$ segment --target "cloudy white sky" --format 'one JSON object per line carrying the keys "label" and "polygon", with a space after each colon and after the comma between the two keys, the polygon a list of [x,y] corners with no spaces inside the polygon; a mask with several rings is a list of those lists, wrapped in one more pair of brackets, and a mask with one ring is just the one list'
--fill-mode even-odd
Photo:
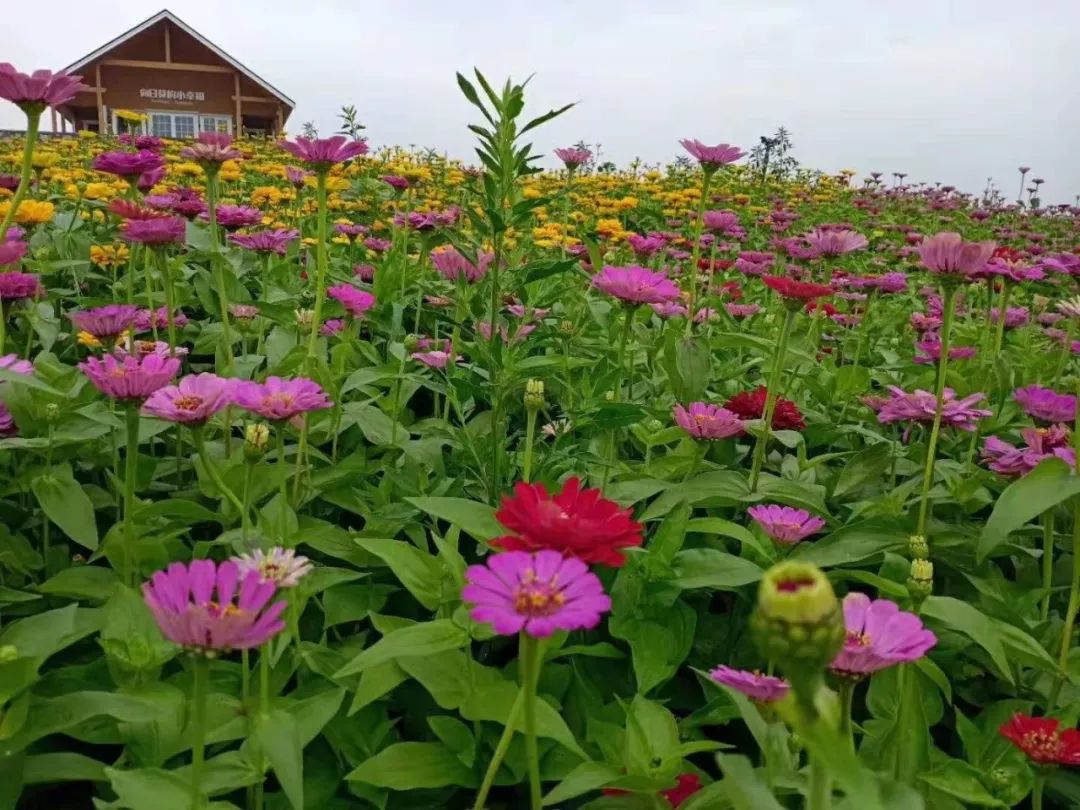
{"label": "cloudy white sky", "polygon": [[[478,66],[492,79],[536,73],[526,99],[535,112],[573,100],[580,105],[536,134],[542,151],[581,139],[602,144],[604,157],[622,164],[638,156],[649,162],[671,160],[682,137],[750,146],[781,123],[793,132],[798,160],[820,170],[905,171],[911,180],[938,180],[978,192],[991,175],[1010,197],[1017,192],[1017,165],[1030,165],[1045,181],[1043,200],[1071,202],[1080,191],[1080,59],[1080,6],[1073,0],[796,0],[401,0],[173,0],[172,12],[299,102],[289,129],[311,119],[327,135],[342,104],[356,104],[373,143],[431,146],[459,157],[470,156],[473,113],[456,88],[453,71]],[[46,8],[32,0],[8,0],[0,25],[1,58],[23,69],[65,66],[160,9],[162,0],[52,0]],[[0,127],[19,124],[18,110],[2,105]]]}

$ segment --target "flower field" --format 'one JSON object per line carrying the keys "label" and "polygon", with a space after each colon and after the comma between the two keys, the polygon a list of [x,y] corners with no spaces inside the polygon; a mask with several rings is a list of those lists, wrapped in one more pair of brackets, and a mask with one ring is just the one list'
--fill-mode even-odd
{"label": "flower field", "polygon": [[567,108],[530,116],[524,86],[458,76],[463,101],[476,112],[474,165],[345,138],[236,139],[210,132],[183,143],[146,136],[37,138],[41,112],[70,98],[79,79],[0,66],[0,97],[27,112],[27,135],[0,141],[0,810],[43,807],[184,810],[191,808],[720,810],[1080,807],[1080,656],[1074,627],[1080,602],[1079,347],[1080,208],[970,196],[947,186],[805,172],[784,178],[748,166],[741,148],[671,138],[688,159],[665,168],[599,169],[586,148],[554,150],[562,169],[541,171],[529,139]]}

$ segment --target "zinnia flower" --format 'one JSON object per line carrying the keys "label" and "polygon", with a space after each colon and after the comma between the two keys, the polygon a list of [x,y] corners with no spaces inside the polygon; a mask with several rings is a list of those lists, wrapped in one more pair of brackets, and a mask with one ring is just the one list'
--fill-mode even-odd
{"label": "zinnia flower", "polygon": [[179,370],[181,362],[179,358],[162,356],[154,354],[139,357],[129,354],[122,357],[107,354],[100,358],[90,357],[77,366],[96,388],[107,397],[126,402],[144,400],[159,389],[169,384]]}
{"label": "zinnia flower", "polygon": [[588,162],[592,155],[591,150],[580,148],[564,148],[555,148],[554,154],[563,162],[567,169],[573,170]]}
{"label": "zinnia flower", "polygon": [[294,141],[283,140],[278,142],[279,146],[310,166],[318,172],[326,172],[334,165],[365,154],[369,151],[368,143],[362,139],[350,140],[342,135],[336,135],[329,138],[314,138],[299,137]]}
{"label": "zinnia flower", "polygon": [[742,158],[746,154],[736,146],[724,143],[713,146],[709,146],[696,139],[684,139],[679,142],[700,164],[705,171],[714,171],[725,165],[733,163]]}
{"label": "zinnia flower", "polygon": [[829,667],[832,672],[843,677],[860,679],[896,664],[913,662],[923,657],[938,642],[935,634],[925,628],[917,615],[903,611],[892,601],[885,599],[872,600],[863,593],[854,592],[848,594],[842,602],[847,636],[844,645]]}
{"label": "zinnia flower", "polygon": [[263,581],[273,582],[278,588],[295,588],[302,578],[312,570],[313,566],[307,557],[296,554],[295,550],[275,547],[268,552],[258,549],[249,554],[242,554],[232,559],[237,565],[242,578],[250,572],[256,572]]}
{"label": "zinnia flower", "polygon": [[[941,346],[940,337],[931,333],[915,344],[917,352],[912,361],[917,364],[929,364],[936,363],[941,357]],[[949,350],[949,360],[969,359],[975,356],[977,352],[976,347],[952,346]]]}
{"label": "zinnia flower", "polygon": [[677,404],[674,409],[675,422],[694,439],[703,440],[717,440],[742,435],[745,431],[745,424],[734,412],[718,406],[695,401],[686,408]]}
{"label": "zinnia flower", "polygon": [[98,155],[92,161],[92,168],[101,172],[114,174],[130,182],[137,180],[142,174],[164,167],[164,159],[158,154],[149,150],[141,150],[136,152],[120,151],[105,152]]}
{"label": "zinnia flower", "polygon": [[1077,401],[1075,395],[1065,394],[1059,394],[1050,389],[1035,385],[1015,389],[1013,396],[1015,400],[1026,414],[1032,418],[1043,423],[1072,422],[1077,418]]}
{"label": "zinnia flower", "polygon": [[961,276],[969,276],[982,270],[993,254],[996,244],[990,241],[984,242],[966,242],[956,232],[941,232],[924,240],[917,249],[923,263],[930,271],[941,274]]}
{"label": "zinnia flower", "polygon": [[228,160],[236,160],[241,158],[242,154],[237,150],[232,148],[232,136],[226,133],[212,132],[203,132],[198,135],[196,142],[185,147],[180,152],[180,157],[203,164],[221,164]]}
{"label": "zinnia flower", "polygon": [[285,623],[279,619],[287,604],[283,599],[266,608],[276,589],[275,583],[262,579],[257,572],[249,572],[241,578],[238,565],[230,560],[217,565],[211,560],[194,560],[187,566],[178,562],[154,574],[149,582],[143,584],[144,598],[165,638],[192,651],[212,655],[218,652],[259,647],[285,628]]}
{"label": "zinnia flower", "polygon": [[[741,392],[735,395],[724,403],[724,407],[744,420],[759,419],[763,416],[767,394],[766,386],[761,386],[753,391]],[[771,428],[775,430],[795,430],[800,431],[806,428],[806,424],[796,403],[778,396],[774,410]]]}
{"label": "zinnia flower", "polygon": [[389,250],[392,246],[392,241],[375,237],[368,237],[363,242],[364,247],[376,253],[383,253]]}
{"label": "zinnia flower", "polygon": [[816,229],[805,235],[805,239],[813,249],[817,256],[824,257],[833,257],[864,248],[869,244],[866,237],[854,230],[829,228],[827,229]]}
{"label": "zinnia flower", "polygon": [[734,211],[724,210],[709,210],[704,212],[702,221],[705,229],[713,233],[739,239],[745,236],[745,231],[741,226],[738,215]]}
{"label": "zinnia flower", "polygon": [[99,339],[104,338],[114,338],[133,327],[139,312],[138,306],[124,304],[111,304],[106,306],[92,309],[72,312],[68,317],[77,328],[90,334]]}
{"label": "zinnia flower", "polygon": [[[937,407],[935,394],[919,388],[910,394],[895,386],[889,386],[890,398],[881,408],[878,413],[878,420],[883,424],[896,422],[933,423]],[[990,410],[974,408],[974,405],[985,398],[984,394],[976,393],[961,399],[956,399],[954,390],[946,387],[943,392],[943,402],[941,424],[954,427],[969,432],[975,429],[976,424],[979,419],[992,415]]]}
{"label": "zinnia flower", "polygon": [[[218,205],[215,210],[216,221],[222,227],[229,231],[261,224],[263,219],[263,214],[257,209],[249,206],[237,205]],[[200,220],[209,221],[209,211],[199,215]]]}
{"label": "zinnia flower", "polygon": [[1064,425],[1054,425],[1046,428],[1029,428],[1019,431],[1026,445],[1019,448],[997,437],[992,436],[987,438],[980,453],[982,459],[987,462],[989,469],[1003,476],[1012,477],[1025,475],[1046,459],[1052,457],[1062,458],[1071,468],[1075,466],[1075,450],[1069,446],[1069,431]]}
{"label": "zinnia flower", "polygon": [[750,317],[760,312],[761,308],[759,304],[746,304],[728,303],[724,305],[725,309],[730,316],[737,319],[741,319]]}
{"label": "zinnia flower", "polygon": [[233,403],[268,420],[277,422],[289,420],[297,416],[311,411],[329,408],[332,404],[321,387],[315,382],[306,378],[298,378],[287,380],[274,376],[269,376],[264,383],[245,381],[236,384],[233,394]]}
{"label": "zinnia flower", "polygon": [[1015,713],[1010,720],[999,728],[999,733],[1007,739],[1033,762],[1039,765],[1059,765],[1076,766],[1080,765],[1080,731],[1072,728],[1061,730],[1059,719],[1047,717],[1034,717],[1019,713]]}
{"label": "zinnia flower", "polygon": [[463,277],[469,283],[476,282],[484,276],[494,258],[494,253],[480,251],[476,255],[477,263],[473,264],[452,246],[448,246],[431,252],[430,257],[433,266],[443,277],[453,282]]}
{"label": "zinnia flower", "polygon": [[157,245],[178,244],[184,241],[186,234],[186,221],[182,216],[147,219],[130,219],[125,222],[121,230],[121,237],[127,241],[135,243],[140,243],[153,246]]}
{"label": "zinnia flower", "polygon": [[[163,328],[167,326],[169,313],[167,307],[161,307],[155,310],[141,309],[137,312],[133,325],[136,332],[143,332],[150,331],[155,328]],[[180,327],[185,326],[188,322],[188,318],[180,309],[173,314],[173,322],[175,326]]]}
{"label": "zinnia flower", "polygon": [[21,260],[26,253],[27,249],[26,243],[19,240],[10,240],[8,241],[0,242],[0,268],[12,264]]}
{"label": "zinnia flower", "polygon": [[680,294],[678,287],[662,273],[652,271],[640,266],[617,267],[613,266],[604,266],[602,270],[592,277],[592,286],[629,304],[650,304],[676,301]]}
{"label": "zinnia flower", "polygon": [[[702,789],[700,778],[696,773],[683,773],[676,777],[676,785],[671,788],[657,792],[672,808],[677,809],[688,799]],[[632,792],[614,788],[603,788],[601,792],[607,796],[617,796],[628,795]]]}
{"label": "zinnia flower", "polygon": [[[434,350],[423,352],[415,352],[410,355],[411,359],[415,360],[430,368],[439,369],[445,369],[451,362],[451,355],[448,351],[440,350]],[[454,357],[452,361],[457,362],[458,357]]]}
{"label": "zinnia flower", "polygon": [[38,70],[30,74],[19,73],[11,63],[3,62],[0,66],[0,97],[13,103],[28,114],[41,113],[46,107],[55,107],[67,104],[74,99],[78,92],[87,89],[80,77],[44,70]]}
{"label": "zinnia flower", "polygon": [[395,190],[399,192],[407,190],[409,188],[410,184],[408,179],[399,175],[384,175],[381,180]]}
{"label": "zinnia flower", "polygon": [[789,301],[805,302],[833,294],[832,288],[827,286],[808,282],[802,282],[791,278],[775,276],[766,276],[762,279],[766,286],[775,291],[783,298]]}
{"label": "zinnia flower", "polygon": [[242,234],[229,234],[228,239],[233,244],[258,253],[273,253],[281,256],[285,255],[290,244],[299,237],[299,232],[294,229],[276,229]]}
{"label": "zinnia flower", "polygon": [[236,381],[219,377],[211,373],[201,373],[182,377],[177,385],[167,386],[154,391],[143,405],[143,413],[164,420],[192,426],[201,426],[212,416],[230,404],[230,395]]}
{"label": "zinnia flower", "polygon": [[752,700],[759,703],[770,703],[783,699],[790,689],[790,684],[784,679],[759,673],[735,669],[722,665],[709,672],[711,679],[743,694]]}
{"label": "zinnia flower", "polygon": [[793,545],[814,534],[825,526],[825,521],[818,517],[812,516],[805,510],[774,504],[766,504],[751,507],[747,510],[749,515],[761,528],[767,536],[784,545]]}
{"label": "zinnia flower", "polygon": [[37,275],[12,271],[0,273],[0,301],[17,301],[30,298],[36,298],[43,294],[44,290]]}
{"label": "zinnia flower", "polygon": [[361,317],[375,305],[375,298],[372,294],[347,284],[341,284],[326,288],[326,294],[341,303],[349,313],[355,317]]}
{"label": "zinnia flower", "polygon": [[561,491],[552,497],[542,483],[517,482],[513,496],[504,496],[495,518],[514,534],[500,536],[490,542],[497,549],[534,551],[542,549],[552,549],[590,564],[596,563],[620,568],[626,561],[621,549],[642,545],[641,526],[633,520],[629,509],[623,510],[613,501],[602,498],[600,489],[580,489],[580,480],[573,476],[565,482]]}
{"label": "zinnia flower", "polygon": [[547,637],[557,630],[569,631],[594,628],[612,605],[600,581],[583,562],[572,557],[564,557],[557,551],[543,550],[535,553],[511,551],[490,556],[484,565],[471,565],[464,574],[468,584],[462,589],[462,600],[473,605],[469,615],[475,622],[490,623],[497,634],[510,635],[523,631],[533,637]]}

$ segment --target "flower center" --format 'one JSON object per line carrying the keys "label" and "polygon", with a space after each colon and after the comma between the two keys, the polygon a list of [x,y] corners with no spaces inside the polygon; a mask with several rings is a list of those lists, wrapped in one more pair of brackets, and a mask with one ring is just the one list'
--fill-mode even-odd
{"label": "flower center", "polygon": [[1062,748],[1060,737],[1056,734],[1050,734],[1039,731],[1033,731],[1024,735],[1022,739],[1023,747],[1034,759],[1047,760],[1055,760],[1059,758]]}
{"label": "flower center", "polygon": [[846,636],[846,646],[851,647],[865,647],[871,645],[871,636],[864,632],[849,630]]}
{"label": "flower center", "polygon": [[782,580],[777,583],[777,589],[781,592],[786,592],[790,593],[797,592],[805,588],[812,587],[815,583],[814,579],[807,577],[798,577],[800,578]]}
{"label": "flower center", "polygon": [[558,583],[558,576],[556,575],[545,581],[539,579],[534,570],[530,568],[525,571],[520,579],[519,585],[514,592],[514,606],[517,613],[531,617],[547,617],[559,611],[564,605],[566,600]]}
{"label": "flower center", "polygon": [[186,411],[194,411],[203,403],[203,399],[195,395],[183,395],[175,399],[174,404],[176,408]]}
{"label": "flower center", "polygon": [[267,396],[262,403],[267,406],[274,406],[279,405],[287,408],[292,406],[295,400],[292,394],[285,392],[277,392]]}

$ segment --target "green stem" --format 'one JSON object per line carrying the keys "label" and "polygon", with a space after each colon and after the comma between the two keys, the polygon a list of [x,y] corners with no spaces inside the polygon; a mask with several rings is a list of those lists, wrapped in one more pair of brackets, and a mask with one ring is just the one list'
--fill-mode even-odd
{"label": "green stem", "polygon": [[321,170],[316,174],[318,211],[317,226],[316,279],[315,301],[312,324],[304,366],[309,369],[315,359],[317,342],[322,324],[322,312],[325,295],[327,264],[327,170]]}
{"label": "green stem", "polygon": [[522,685],[524,708],[524,730],[526,738],[526,757],[529,773],[530,797],[530,810],[542,810],[542,791],[540,777],[536,717],[537,688],[543,661],[542,642],[523,631],[520,636],[519,656],[522,668]]}
{"label": "green stem", "polygon": [[125,460],[124,503],[125,566],[127,570],[127,578],[130,585],[134,586],[137,576],[137,568],[135,548],[135,534],[134,511],[140,423],[139,407],[136,403],[127,406],[125,413],[126,419],[127,447]]}
{"label": "green stem", "polygon": [[712,171],[704,171],[702,184],[701,195],[699,201],[695,226],[690,271],[689,310],[687,320],[687,329],[688,333],[692,331],[697,310],[697,300],[699,283],[699,272],[698,263],[700,256],[700,245],[703,226],[703,216],[713,173]]}
{"label": "green stem", "polygon": [[524,689],[520,689],[508,716],[504,730],[497,744],[477,795],[474,810],[484,810],[487,798],[501,764],[505,757],[510,745],[524,706]]}
{"label": "green stem", "polygon": [[527,424],[523,465],[522,476],[522,480],[526,483],[530,483],[533,457],[534,452],[535,428],[537,417],[537,410],[531,406],[527,411]]}
{"label": "green stem", "polygon": [[501,453],[499,427],[501,404],[499,370],[496,360],[496,347],[500,338],[497,322],[500,288],[500,268],[502,257],[503,236],[501,231],[494,236],[494,254],[491,266],[491,293],[489,307],[489,322],[491,329],[489,344],[489,383],[491,387],[491,403],[492,413],[490,441],[491,445],[491,475],[490,498],[493,503],[497,503],[500,495],[500,459]]}
{"label": "green stem", "polygon": [[[623,376],[626,371],[625,358],[628,343],[632,328],[635,312],[635,308],[627,306],[624,324],[619,346],[617,364],[617,368],[618,374],[614,388],[614,393],[617,399],[622,399],[622,394],[621,388]],[[626,400],[631,399],[631,392],[627,391]]]}
{"label": "green stem", "polygon": [[288,507],[287,482],[288,478],[285,461],[285,446],[284,423],[277,425],[277,472],[279,476],[279,503],[281,540],[284,544],[287,535],[287,519]]}
{"label": "green stem", "polygon": [[765,407],[763,412],[761,432],[755,444],[750,481],[750,491],[755,492],[763,464],[767,445],[770,437],[773,414],[778,397],[780,379],[783,369],[789,337],[797,311],[791,308],[785,308],[785,315],[778,341],[768,382]]}
{"label": "green stem", "polygon": [[31,182],[33,153],[37,141],[41,112],[34,113],[26,111],[28,121],[22,159],[20,182],[14,195],[11,199],[9,209],[0,226],[0,241],[5,240],[8,229],[15,218],[18,210],[29,188]]}
{"label": "green stem", "polygon": [[[174,293],[171,276],[171,270],[168,257],[164,248],[158,248],[155,252],[165,292],[166,306],[167,330],[170,348],[170,356],[174,358],[177,344],[174,317]],[[151,308],[151,322],[155,322],[154,310]]]}
{"label": "green stem", "polygon": [[996,364],[1003,345],[1006,317],[1008,305],[1011,293],[1012,285],[1007,281],[1003,283],[1003,288],[998,307],[998,317],[996,328],[992,358],[992,362]]}
{"label": "green stem", "polygon": [[224,273],[221,261],[216,214],[218,186],[218,176],[216,168],[206,172],[209,233],[211,248],[211,263],[219,300],[220,316],[222,321],[224,352],[227,374],[233,371],[233,344],[229,318],[229,300],[225,286]]}
{"label": "green stem", "polygon": [[832,780],[827,765],[816,757],[811,761],[810,790],[807,805],[807,810],[829,810],[832,805]]}
{"label": "green stem", "polygon": [[[1072,351],[1072,344],[1074,339],[1075,327],[1075,319],[1070,319],[1066,338],[1058,357],[1050,384],[1052,387],[1057,385],[1065,368],[1066,362]],[[0,347],[0,353],[2,353],[2,347]]]}
{"label": "green stem", "polygon": [[1054,521],[1053,508],[1042,512],[1041,519],[1043,531],[1042,581],[1044,591],[1041,608],[1041,620],[1046,621],[1049,616],[1053,574],[1054,538]]}
{"label": "green stem", "polygon": [[1032,810],[1042,810],[1043,806],[1043,797],[1046,779],[1046,775],[1041,772],[1036,773],[1036,774],[1031,796],[1031,804]]}
{"label": "green stem", "polygon": [[241,513],[242,517],[242,540],[245,545],[246,552],[246,544],[249,538],[251,525],[250,519],[251,497],[251,487],[255,464],[248,461],[245,465],[245,471],[243,487],[243,508]]}
{"label": "green stem", "polygon": [[204,806],[202,791],[202,780],[205,757],[205,745],[209,662],[205,657],[196,656],[193,660],[192,723],[193,730],[191,776],[192,807],[197,810]]}
{"label": "green stem", "polygon": [[206,451],[204,433],[204,428],[200,426],[193,429],[192,434],[198,455],[211,480],[219,491],[237,510],[242,516],[244,512],[244,505],[238,497],[232,491],[221,477],[214,463],[209,457]]}
{"label": "green stem", "polygon": [[294,472],[293,489],[293,509],[299,508],[301,493],[301,484],[304,471],[304,461],[306,456],[308,441],[308,431],[309,427],[308,422],[305,417],[303,426],[301,430]]}
{"label": "green stem", "polygon": [[852,716],[853,701],[855,686],[854,681],[844,680],[839,685],[839,692],[841,704],[840,731],[851,753],[855,752]]}
{"label": "green stem", "polygon": [[935,392],[936,404],[927,450],[920,501],[916,533],[925,536],[930,504],[929,497],[933,476],[937,445],[940,432],[943,409],[943,395],[949,358],[951,332],[954,315],[954,303],[956,288],[950,284],[943,291],[943,317],[940,338],[940,354]]}

